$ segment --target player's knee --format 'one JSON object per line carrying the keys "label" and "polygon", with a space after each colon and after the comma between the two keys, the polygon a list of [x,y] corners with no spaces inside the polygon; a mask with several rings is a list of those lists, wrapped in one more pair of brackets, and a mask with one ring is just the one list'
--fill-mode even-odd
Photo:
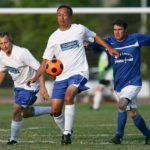
{"label": "player's knee", "polygon": [[57,117],[61,115],[61,111],[57,109],[54,109],[53,107],[51,114],[52,115],[55,117]]}
{"label": "player's knee", "polygon": [[28,118],[28,116],[26,112],[23,112],[22,115],[23,118]]}
{"label": "player's knee", "polygon": [[22,111],[21,107],[15,107],[13,110],[13,119],[14,121],[18,121],[22,120]]}
{"label": "player's knee", "polygon": [[104,91],[104,87],[102,86],[98,86],[98,88],[97,86],[95,90],[98,91],[103,92]]}
{"label": "player's knee", "polygon": [[22,115],[23,118],[27,118],[33,116],[34,116],[34,108],[32,107],[27,108],[29,109],[24,109]]}
{"label": "player's knee", "polygon": [[21,114],[22,110],[22,109],[18,107],[19,108],[14,108],[13,111],[13,115],[15,116],[19,114]]}
{"label": "player's knee", "polygon": [[72,97],[68,96],[65,96],[65,103],[66,105],[70,105],[73,104],[73,100]]}
{"label": "player's knee", "polygon": [[136,109],[133,109],[128,111],[128,115],[133,119],[137,117],[138,113]]}
{"label": "player's knee", "polygon": [[128,100],[125,98],[121,98],[118,103],[118,106],[121,111],[126,111],[126,108],[128,104]]}

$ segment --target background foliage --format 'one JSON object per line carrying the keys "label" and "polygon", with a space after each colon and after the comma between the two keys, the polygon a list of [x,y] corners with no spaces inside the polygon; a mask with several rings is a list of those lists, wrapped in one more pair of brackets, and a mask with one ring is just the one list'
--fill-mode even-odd
{"label": "background foliage", "polygon": [[[36,58],[40,61],[42,60],[42,56],[46,46],[48,38],[53,31],[57,29],[57,22],[56,15],[52,14],[38,14],[20,15],[0,14],[0,31],[6,31],[12,34],[14,44],[24,47],[28,48]],[[129,33],[135,32],[139,32],[141,25],[140,18],[140,14],[133,15],[129,14],[94,14],[92,15],[88,14],[84,15],[79,14],[75,14],[73,18],[73,23],[79,23],[84,25],[93,30],[101,36],[104,37],[108,35],[112,34],[112,23],[115,19],[120,18],[124,18],[129,24]],[[7,7],[56,7],[62,4],[68,4],[74,7],[104,7],[104,1],[102,0],[64,0],[26,0],[0,0],[0,8]],[[148,66],[150,66],[150,61],[149,56],[150,58],[149,48],[145,47],[142,51],[143,64],[142,71],[144,79],[149,79],[150,77],[149,75],[150,73]],[[117,2],[106,7],[140,7],[140,0],[133,1],[129,0],[114,0]],[[97,61],[98,55],[94,54],[91,50],[87,50],[87,56],[90,67],[97,67]],[[149,28],[150,24],[149,19],[150,15],[148,15],[147,29],[147,33],[150,33]],[[5,85],[10,85],[10,80],[6,81]],[[147,5],[150,6],[150,2],[149,0]]]}

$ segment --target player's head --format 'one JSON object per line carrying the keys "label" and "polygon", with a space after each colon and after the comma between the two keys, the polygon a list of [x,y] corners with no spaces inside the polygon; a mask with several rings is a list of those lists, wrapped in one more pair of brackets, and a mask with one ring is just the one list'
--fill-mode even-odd
{"label": "player's head", "polygon": [[0,49],[5,52],[5,53],[9,55],[10,53],[11,55],[12,45],[12,40],[11,35],[7,32],[0,32]]}
{"label": "player's head", "polygon": [[72,8],[70,6],[66,5],[60,5],[57,10],[57,15],[58,23],[60,27],[67,27],[71,25],[71,18],[73,14]]}
{"label": "player's head", "polygon": [[128,25],[125,21],[121,19],[117,19],[117,20],[113,22],[113,29],[114,35],[117,40],[121,42],[122,41],[123,41],[126,35],[126,30],[127,32]]}
{"label": "player's head", "polygon": [[73,14],[73,11],[71,7],[68,5],[60,5],[57,10],[57,14],[59,10],[62,9],[66,9],[67,10],[67,14],[70,16],[74,15]]}

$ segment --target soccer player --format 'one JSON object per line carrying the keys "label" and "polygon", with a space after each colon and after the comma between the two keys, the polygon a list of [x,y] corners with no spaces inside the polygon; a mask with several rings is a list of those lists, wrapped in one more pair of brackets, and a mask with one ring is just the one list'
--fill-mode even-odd
{"label": "soccer player", "polygon": [[47,114],[50,114],[51,110],[50,107],[38,106],[31,106],[36,100],[37,99],[36,95],[40,89],[41,96],[46,100],[48,99],[48,95],[47,91],[45,87],[45,83],[42,75],[37,82],[32,84],[30,88],[26,85],[26,81],[33,77],[35,74],[40,65],[39,63],[26,48],[20,47],[13,44],[12,41],[10,34],[6,32],[0,32],[0,49],[1,47],[0,54],[0,84],[2,83],[5,77],[6,73],[7,70],[9,74],[10,74],[13,80],[14,84],[14,89],[15,101],[13,109],[13,115],[11,125],[11,135],[9,140],[7,144],[10,145],[14,145],[18,143],[18,141],[17,140],[22,123],[22,119],[25,118]]}
{"label": "soccer player", "polygon": [[[58,76],[56,78],[53,89],[52,96],[52,113],[55,121],[58,126],[61,130],[63,135],[62,136],[61,144],[64,145],[71,144],[71,137],[75,112],[74,98],[79,92],[89,89],[85,85],[88,79],[88,66],[83,43],[85,39],[94,38],[95,40],[106,48],[107,48],[110,54],[113,55],[119,56],[119,53],[114,49],[113,49],[107,44],[95,33],[90,30],[84,26],[80,24],[72,24],[72,18],[73,12],[71,7],[67,5],[61,5],[57,10],[57,19],[59,27],[49,38],[46,49],[43,56],[43,61],[34,78],[28,81],[28,85],[36,81],[45,70],[46,61],[52,58],[55,53],[56,58],[59,58],[62,62],[64,66],[63,72]],[[63,115],[62,111],[62,107],[65,102],[65,111]]]}
{"label": "soccer player", "polygon": [[[118,117],[116,134],[111,140],[112,143],[117,144],[121,144],[124,135],[124,131],[127,119],[127,114],[132,118],[135,125],[142,133],[145,137],[145,144],[150,145],[150,131],[145,122],[143,118],[139,113],[137,109],[137,105],[136,100],[137,96],[141,89],[142,83],[141,75],[140,71],[141,61],[140,55],[141,47],[144,46],[150,46],[150,35],[140,34],[139,33],[127,34],[127,29],[128,25],[124,20],[120,19],[117,19],[113,24],[113,28],[114,36],[111,36],[105,39],[105,42],[109,44],[114,48],[117,49],[121,56],[117,58],[111,57],[111,63],[113,67],[114,75],[114,88],[119,98],[118,105]],[[97,49],[101,49],[101,46],[99,44],[93,43]]]}

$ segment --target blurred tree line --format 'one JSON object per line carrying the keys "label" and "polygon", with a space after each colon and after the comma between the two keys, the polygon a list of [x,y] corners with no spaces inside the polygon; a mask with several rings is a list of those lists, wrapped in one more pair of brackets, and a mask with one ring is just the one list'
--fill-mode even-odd
{"label": "blurred tree line", "polygon": [[[21,15],[15,14],[9,15],[11,14],[0,14],[0,31],[6,31],[11,33],[13,39],[13,43],[20,46],[28,48],[35,57],[41,62],[43,53],[46,47],[47,42],[48,38],[51,34],[51,33],[57,29],[57,18],[55,14],[27,14]],[[73,18],[73,23],[78,23],[82,24],[86,26],[97,33],[101,36],[104,37],[108,35],[113,34],[112,29],[112,22],[116,19],[123,18],[129,23],[129,27],[128,32],[130,33],[135,32],[139,32],[141,25],[141,21],[140,23],[141,18],[140,14],[83,14],[75,14]],[[73,7],[104,7],[104,0],[46,0],[0,0],[0,8],[7,7],[57,7],[61,4],[68,4]],[[149,47],[145,47],[142,51],[142,56],[143,62],[142,71],[144,79],[150,79],[148,66],[150,66],[150,59]],[[117,1],[109,7],[140,7],[140,0],[133,1],[129,0],[113,0]],[[98,54],[93,54],[92,50],[87,50],[87,56],[90,67],[96,67],[97,65]],[[3,86],[11,85],[9,77],[7,77],[7,82]],[[149,29],[150,25],[149,20],[147,23],[147,33],[150,33]],[[148,1],[148,6],[150,6],[150,1]],[[150,16],[149,14],[148,14],[148,21]]]}

